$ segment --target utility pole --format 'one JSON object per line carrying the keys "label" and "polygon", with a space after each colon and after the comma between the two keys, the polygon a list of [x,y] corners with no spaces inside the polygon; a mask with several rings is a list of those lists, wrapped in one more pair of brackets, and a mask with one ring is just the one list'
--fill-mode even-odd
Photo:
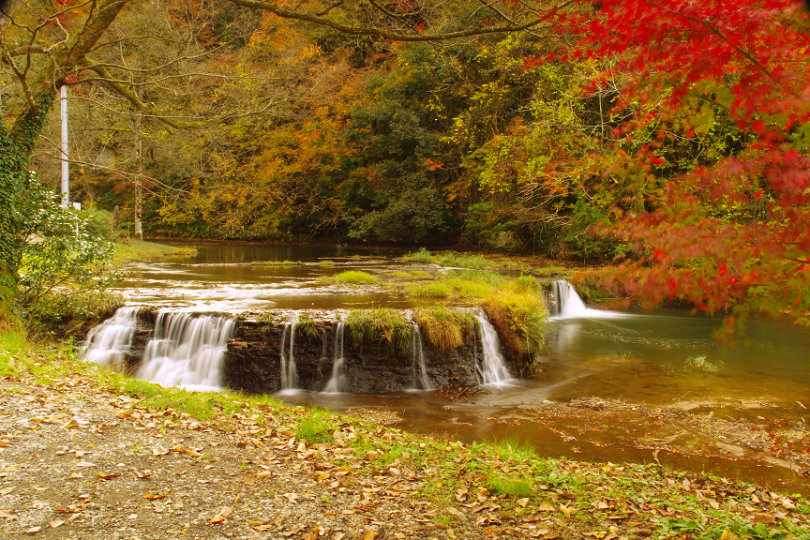
{"label": "utility pole", "polygon": [[61,93],[60,97],[61,105],[61,189],[62,195],[61,206],[67,208],[70,200],[69,191],[69,153],[68,130],[68,104],[67,85],[61,85]]}

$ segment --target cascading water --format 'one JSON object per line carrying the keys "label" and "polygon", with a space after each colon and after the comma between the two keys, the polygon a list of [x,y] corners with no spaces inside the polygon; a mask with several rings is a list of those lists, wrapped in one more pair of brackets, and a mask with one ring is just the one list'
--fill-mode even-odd
{"label": "cascading water", "polygon": [[410,320],[413,327],[411,350],[411,363],[414,388],[428,390],[433,389],[433,384],[427,372],[421,332],[417,322]]}
{"label": "cascading water", "polygon": [[335,338],[332,370],[331,377],[324,388],[323,392],[337,393],[342,391],[345,387],[345,381],[346,377],[345,372],[344,344],[345,324],[343,321],[338,321],[335,332]]}
{"label": "cascading water", "polygon": [[552,285],[548,303],[550,318],[555,319],[578,318],[605,318],[622,317],[621,313],[610,311],[587,308],[581,298],[577,293],[572,284],[566,280],[555,280]]}
{"label": "cascading water", "polygon": [[494,384],[502,382],[512,377],[507,367],[503,357],[500,351],[500,344],[497,333],[484,312],[480,309],[475,311],[475,316],[479,323],[480,338],[482,343],[483,353],[483,357],[481,361],[478,365],[478,374],[482,384]]}
{"label": "cascading water", "polygon": [[178,386],[195,390],[220,390],[223,384],[222,375],[222,368],[228,340],[234,332],[235,322],[233,318],[221,316],[194,316],[188,313],[174,312],[162,312],[158,316],[155,326],[154,335],[146,347],[141,365],[135,374],[137,377],[157,383],[163,386]]}
{"label": "cascading water", "polygon": [[280,373],[281,389],[284,390],[296,388],[298,382],[294,351],[295,349],[295,330],[297,323],[297,319],[294,319],[285,326],[282,336],[281,352],[280,357]]}
{"label": "cascading water", "polygon": [[139,307],[120,307],[113,316],[91,330],[88,335],[84,346],[82,355],[85,360],[104,366],[111,366],[117,369],[122,369],[125,356],[130,350],[134,333],[136,329]]}

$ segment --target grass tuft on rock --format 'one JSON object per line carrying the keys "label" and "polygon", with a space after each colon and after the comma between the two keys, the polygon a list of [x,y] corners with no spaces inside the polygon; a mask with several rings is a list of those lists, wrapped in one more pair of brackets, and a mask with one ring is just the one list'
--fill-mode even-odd
{"label": "grass tuft on rock", "polygon": [[356,310],[349,313],[345,324],[353,347],[358,348],[362,347],[364,343],[376,343],[382,345],[395,356],[403,358],[407,356],[410,348],[413,328],[403,313],[397,310],[385,308],[378,309]]}
{"label": "grass tuft on rock", "polygon": [[477,322],[474,316],[469,312],[456,310],[440,306],[439,307],[421,308],[414,311],[413,318],[420,328],[427,342],[433,347],[445,353],[461,348],[467,340],[477,329]]}

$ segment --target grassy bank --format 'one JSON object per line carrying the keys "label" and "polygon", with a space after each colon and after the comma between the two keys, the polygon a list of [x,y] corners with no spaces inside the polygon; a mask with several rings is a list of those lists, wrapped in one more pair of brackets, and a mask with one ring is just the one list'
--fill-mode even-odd
{"label": "grassy bank", "polygon": [[[656,465],[596,464],[541,458],[531,449],[507,441],[473,444],[415,436],[359,418],[338,415],[323,410],[288,406],[265,396],[248,397],[228,392],[209,394],[164,388],[83,364],[68,345],[30,345],[22,335],[10,331],[0,335],[0,371],[4,392],[37,391],[59,392],[75,401],[85,395],[84,412],[92,416],[94,401],[125,403],[116,415],[123,422],[156,422],[168,436],[191,429],[204,430],[212,437],[235,430],[249,435],[244,444],[265,446],[274,459],[266,473],[272,474],[272,468],[311,463],[316,478],[335,480],[345,489],[355,485],[372,494],[400,481],[408,488],[397,499],[397,505],[423,508],[423,518],[443,530],[445,537],[617,538],[621,537],[694,538],[810,538],[810,507],[804,498],[709,476],[675,472]],[[183,447],[173,448],[204,464],[207,454]],[[306,486],[288,485],[289,498],[305,496]],[[212,502],[216,509],[226,500]]]}
{"label": "grassy bank", "polygon": [[193,247],[181,246],[174,246],[135,239],[123,239],[115,242],[112,260],[112,265],[117,268],[136,262],[152,262],[170,257],[190,257],[195,255],[197,250]]}

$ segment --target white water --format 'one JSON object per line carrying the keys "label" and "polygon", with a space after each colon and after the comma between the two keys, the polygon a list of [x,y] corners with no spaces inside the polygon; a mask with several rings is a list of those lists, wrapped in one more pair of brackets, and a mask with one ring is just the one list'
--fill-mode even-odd
{"label": "white water", "polygon": [[623,314],[617,312],[604,310],[599,310],[586,307],[583,301],[574,288],[572,284],[565,280],[556,280],[552,285],[552,289],[549,301],[549,312],[552,320],[558,319],[581,318],[614,318],[623,316]]}
{"label": "white water", "polygon": [[296,389],[298,384],[297,372],[294,353],[295,337],[295,331],[297,320],[293,320],[286,325],[282,335],[282,339],[280,359],[280,372],[281,390]]}
{"label": "white water", "polygon": [[83,359],[104,366],[111,366],[117,369],[123,368],[124,357],[129,352],[136,327],[139,308],[135,307],[123,307],[118,309],[112,317],[91,329],[87,337],[82,353]]}
{"label": "white water", "polygon": [[194,317],[187,313],[171,312],[162,312],[158,316],[155,326],[154,335],[146,347],[141,365],[135,374],[139,378],[154,382],[164,386],[177,386],[193,390],[221,390],[224,384],[222,370],[228,340],[233,334],[235,323],[234,318],[219,316],[204,316]]}
{"label": "white water", "polygon": [[420,328],[416,322],[411,321],[413,328],[411,350],[411,361],[413,382],[414,388],[428,390],[435,388],[427,372],[422,338]]}
{"label": "white water", "polygon": [[333,363],[331,377],[324,388],[323,392],[337,393],[344,390],[346,377],[345,372],[344,344],[345,324],[343,321],[338,321],[336,328],[333,358]]}
{"label": "white water", "polygon": [[500,351],[500,344],[497,333],[485,314],[481,309],[475,310],[475,315],[479,323],[480,335],[483,351],[483,357],[478,366],[478,373],[481,383],[485,385],[501,383],[512,377],[507,368],[503,357]]}

